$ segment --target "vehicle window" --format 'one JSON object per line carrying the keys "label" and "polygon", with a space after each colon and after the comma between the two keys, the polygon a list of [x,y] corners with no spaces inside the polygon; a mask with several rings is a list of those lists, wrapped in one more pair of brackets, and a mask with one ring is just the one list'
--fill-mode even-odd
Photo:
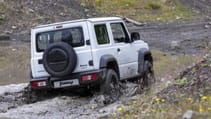
{"label": "vehicle window", "polygon": [[95,32],[98,44],[101,44],[99,45],[104,44],[109,44],[110,43],[108,34],[107,29],[105,24],[100,24],[102,25],[97,25],[93,26],[95,27]]}
{"label": "vehicle window", "polygon": [[50,40],[50,35],[47,33],[43,33],[43,34],[38,36],[37,39],[37,43],[39,47],[39,49],[46,49],[48,44],[49,44]]}
{"label": "vehicle window", "polygon": [[129,38],[125,28],[123,24],[124,23],[112,23],[111,26],[113,36],[114,40],[115,43],[126,42],[128,42]]}
{"label": "vehicle window", "polygon": [[56,42],[65,42],[72,46],[72,47],[76,47],[83,46],[84,44],[84,40],[83,31],[81,27],[75,27],[77,28],[72,28],[59,30],[46,32],[40,33],[39,32],[36,36],[37,47],[37,51],[40,52],[45,50],[49,44]]}

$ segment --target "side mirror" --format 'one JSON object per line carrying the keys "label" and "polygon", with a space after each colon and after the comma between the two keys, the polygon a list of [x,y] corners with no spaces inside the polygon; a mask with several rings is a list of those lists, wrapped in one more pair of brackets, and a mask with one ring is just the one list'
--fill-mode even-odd
{"label": "side mirror", "polygon": [[131,40],[133,41],[140,40],[140,34],[137,32],[132,32],[131,35]]}

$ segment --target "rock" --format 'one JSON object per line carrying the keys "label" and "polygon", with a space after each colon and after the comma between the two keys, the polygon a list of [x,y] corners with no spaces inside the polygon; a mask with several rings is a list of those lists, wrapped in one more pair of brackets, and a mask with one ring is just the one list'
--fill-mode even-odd
{"label": "rock", "polygon": [[208,25],[211,25],[211,22],[209,22]]}
{"label": "rock", "polygon": [[65,16],[66,15],[62,12],[58,14],[61,16]]}
{"label": "rock", "polygon": [[84,9],[85,12],[89,12],[91,10],[87,9]]}
{"label": "rock", "polygon": [[100,95],[96,97],[91,100],[90,103],[91,105],[95,105],[96,108],[97,106],[96,105],[100,106],[104,106],[105,104],[104,105],[106,98],[105,100],[105,96],[104,95]]}
{"label": "rock", "polygon": [[5,34],[11,34],[13,32],[11,31],[4,31]]}
{"label": "rock", "polygon": [[189,110],[185,112],[182,119],[191,119],[193,114],[193,111],[191,110]]}
{"label": "rock", "polygon": [[4,0],[0,0],[0,4],[2,2],[4,2]]}
{"label": "rock", "polygon": [[10,36],[5,34],[0,34],[0,41],[6,41],[10,40]]}
{"label": "rock", "polygon": [[156,18],[157,21],[161,20],[161,18]]}
{"label": "rock", "polygon": [[170,45],[170,47],[172,50],[177,49],[179,49],[180,45],[180,42],[178,41],[172,41]]}
{"label": "rock", "polygon": [[92,15],[95,16],[98,14],[94,12],[93,11]]}
{"label": "rock", "polygon": [[205,29],[209,29],[210,27],[210,25],[205,25],[204,27]]}
{"label": "rock", "polygon": [[10,28],[15,29],[17,28],[17,26],[13,26]]}
{"label": "rock", "polygon": [[67,100],[67,96],[61,96],[60,98],[63,100]]}
{"label": "rock", "polygon": [[9,95],[5,96],[4,95],[4,100],[7,100],[5,101],[10,102],[11,100],[11,102],[15,100],[15,96]]}
{"label": "rock", "polygon": [[29,8],[29,12],[34,13],[35,11],[33,9]]}
{"label": "rock", "polygon": [[181,17],[177,16],[176,17],[177,20],[181,19]]}
{"label": "rock", "polygon": [[85,15],[89,18],[91,15],[89,14]]}
{"label": "rock", "polygon": [[209,41],[208,46],[211,47],[211,42],[210,43]]}

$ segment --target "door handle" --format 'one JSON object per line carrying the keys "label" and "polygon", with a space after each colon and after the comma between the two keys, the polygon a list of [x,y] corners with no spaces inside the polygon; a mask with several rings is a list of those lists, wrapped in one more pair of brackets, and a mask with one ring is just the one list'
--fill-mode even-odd
{"label": "door handle", "polygon": [[120,48],[118,48],[117,51],[120,52]]}

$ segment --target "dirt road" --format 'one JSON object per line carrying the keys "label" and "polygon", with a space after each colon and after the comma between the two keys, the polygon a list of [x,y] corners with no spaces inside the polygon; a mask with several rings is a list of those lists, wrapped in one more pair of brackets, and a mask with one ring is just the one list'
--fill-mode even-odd
{"label": "dirt road", "polygon": [[199,13],[210,17],[211,15],[211,8],[210,10],[211,6],[211,1],[209,0],[179,0],[183,2],[182,3],[188,6],[194,10]]}
{"label": "dirt road", "polygon": [[[199,20],[184,21],[180,21],[168,23],[154,24],[148,24],[142,27],[130,27],[131,31],[138,31],[141,35],[141,39],[147,42],[152,47],[156,49],[158,49],[165,52],[176,54],[195,54],[199,53],[205,49],[207,45],[211,42],[211,19],[197,19]],[[209,29],[204,27],[209,26]]]}

